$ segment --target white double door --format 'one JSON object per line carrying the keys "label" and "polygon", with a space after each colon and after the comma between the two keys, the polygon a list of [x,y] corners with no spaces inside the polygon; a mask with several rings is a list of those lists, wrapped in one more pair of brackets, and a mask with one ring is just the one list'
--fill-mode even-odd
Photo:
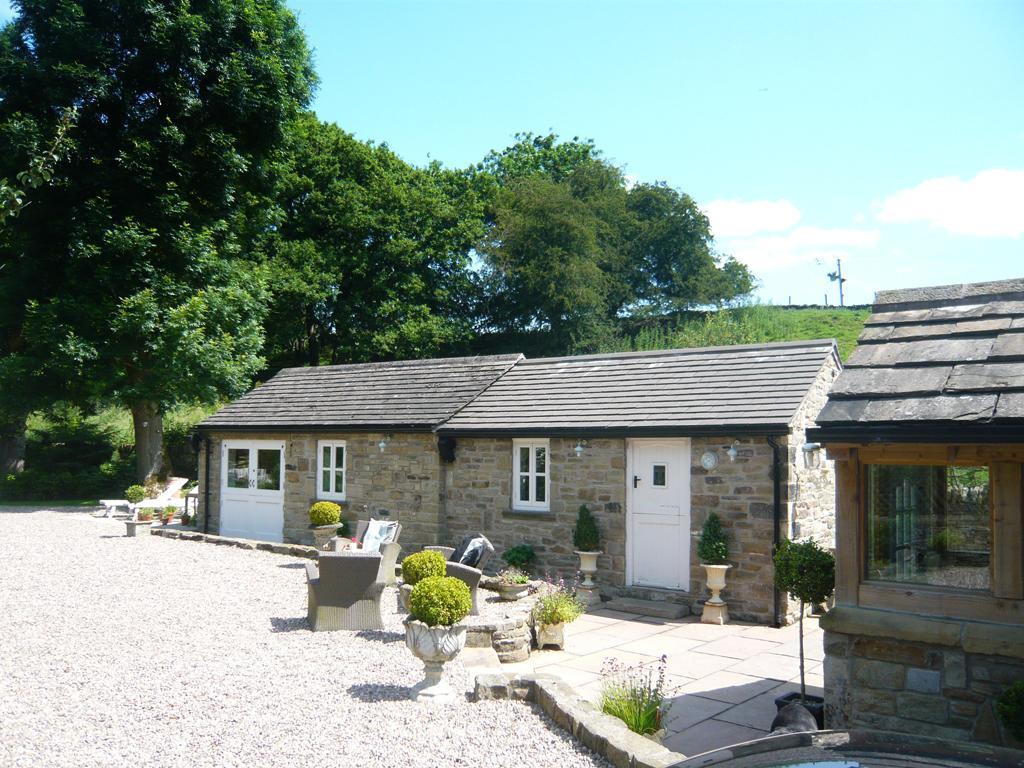
{"label": "white double door", "polygon": [[689,591],[690,570],[690,459],[691,447],[689,438],[635,439],[627,443],[627,580],[630,585]]}
{"label": "white double door", "polygon": [[227,440],[222,443],[221,465],[222,469],[220,535],[278,542],[283,541],[284,463],[284,442],[263,440]]}

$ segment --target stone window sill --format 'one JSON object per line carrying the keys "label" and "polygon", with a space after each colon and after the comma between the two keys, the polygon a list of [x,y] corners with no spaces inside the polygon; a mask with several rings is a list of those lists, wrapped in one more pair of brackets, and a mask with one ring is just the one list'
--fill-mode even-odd
{"label": "stone window sill", "polygon": [[551,510],[530,510],[509,508],[503,511],[503,516],[507,517],[529,519],[555,519],[556,515]]}

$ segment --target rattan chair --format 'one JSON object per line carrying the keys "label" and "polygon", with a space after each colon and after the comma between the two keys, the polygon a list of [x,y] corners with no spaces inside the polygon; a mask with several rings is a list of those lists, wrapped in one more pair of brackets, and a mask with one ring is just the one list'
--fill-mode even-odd
{"label": "rattan chair", "polygon": [[381,610],[381,597],[385,584],[380,578],[382,555],[378,553],[366,553],[355,550],[338,552],[322,552],[319,556],[318,564],[306,563],[308,589],[308,619],[312,631],[337,630],[380,630],[384,628]]}

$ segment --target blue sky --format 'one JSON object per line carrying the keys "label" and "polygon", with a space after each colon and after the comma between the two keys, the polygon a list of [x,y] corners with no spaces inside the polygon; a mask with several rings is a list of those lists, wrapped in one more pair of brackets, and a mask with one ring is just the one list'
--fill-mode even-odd
{"label": "blue sky", "polygon": [[836,291],[826,275],[842,257],[848,303],[869,302],[877,289],[1024,277],[1024,3],[1020,2],[559,2],[339,2],[335,0],[288,0],[309,36],[321,81],[315,110],[361,138],[384,142],[409,161],[467,165],[508,144],[517,130],[589,137],[633,179],[667,182],[691,195],[710,214],[718,248],[747,262],[761,281],[758,298],[775,303],[837,301]]}

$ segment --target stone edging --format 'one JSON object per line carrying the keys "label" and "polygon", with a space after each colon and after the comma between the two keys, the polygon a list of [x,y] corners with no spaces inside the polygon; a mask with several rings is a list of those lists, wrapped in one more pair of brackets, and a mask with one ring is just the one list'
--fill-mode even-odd
{"label": "stone edging", "polygon": [[542,674],[513,676],[492,673],[476,676],[473,700],[511,699],[535,703],[558,725],[594,752],[602,756],[618,768],[670,768],[685,759],[685,755],[671,751],[655,741],[632,732],[619,719],[601,712],[575,692],[572,688],[555,676]]}
{"label": "stone edging", "polygon": [[316,560],[319,552],[315,547],[309,546],[256,541],[244,539],[233,538],[182,529],[160,527],[150,529],[151,535],[172,539],[178,539],[192,541],[198,541],[250,550],[257,550]]}

